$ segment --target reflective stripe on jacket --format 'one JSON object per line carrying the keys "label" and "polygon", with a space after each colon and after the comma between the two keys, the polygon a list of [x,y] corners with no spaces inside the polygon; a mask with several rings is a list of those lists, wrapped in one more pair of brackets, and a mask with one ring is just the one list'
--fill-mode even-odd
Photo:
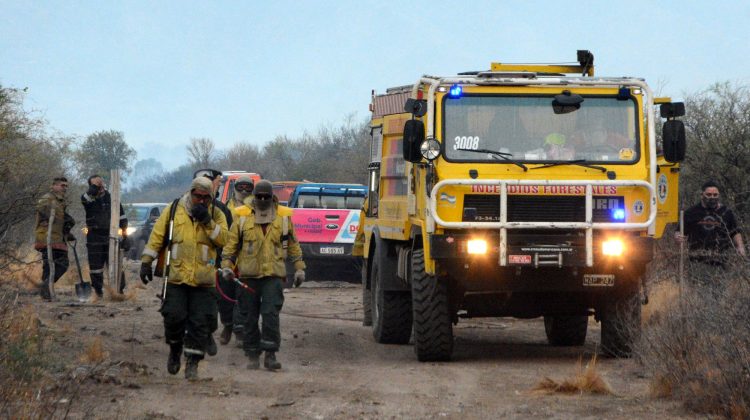
{"label": "reflective stripe on jacket", "polygon": [[[174,216],[173,231],[173,237],[171,249],[169,275],[169,283],[193,286],[213,287],[215,283],[217,249],[225,245],[227,241],[228,233],[226,218],[221,210],[209,208],[209,212],[212,216],[212,220],[207,226],[195,220],[188,214],[187,205],[191,199],[189,192],[180,199]],[[151,263],[155,259],[167,239],[170,213],[172,204],[168,204],[155,224],[141,258],[142,262]]]}
{"label": "reflective stripe on jacket", "polygon": [[[295,236],[291,219],[292,209],[276,204],[276,216],[272,223],[268,224],[264,235],[261,225],[255,224],[254,209],[244,206],[235,208],[238,219],[233,225],[229,233],[229,239],[223,250],[225,258],[221,265],[226,268],[233,268],[232,260],[236,260],[236,264],[241,278],[277,277],[282,278],[286,277],[285,261],[287,257],[294,263],[295,270],[305,270],[305,265],[302,259],[302,250]],[[288,229],[287,238],[283,238],[285,218]],[[240,228],[242,233],[242,243],[240,246]],[[282,242],[287,242],[288,246],[285,250]]]}

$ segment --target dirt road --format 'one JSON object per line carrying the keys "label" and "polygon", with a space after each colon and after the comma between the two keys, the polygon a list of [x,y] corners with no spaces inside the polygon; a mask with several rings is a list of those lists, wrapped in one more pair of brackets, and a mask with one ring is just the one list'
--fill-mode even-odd
{"label": "dirt road", "polygon": [[360,286],[343,283],[307,283],[302,288],[288,290],[282,316],[282,349],[278,356],[284,367],[278,372],[245,370],[246,360],[233,341],[200,364],[199,376],[206,379],[191,384],[180,373],[174,377],[166,372],[167,347],[163,338],[162,318],[157,311],[158,280],[145,289],[138,289],[134,300],[122,302],[105,301],[74,306],[73,290],[62,290],[59,303],[43,303],[35,295],[20,296],[41,310],[43,325],[56,332],[60,355],[71,363],[95,340],[100,339],[108,358],[86,382],[73,412],[74,417],[167,418],[462,418],[667,418],[686,416],[677,403],[648,398],[648,380],[634,361],[606,359],[598,360],[598,370],[614,391],[614,395],[577,395],[547,394],[531,391],[545,376],[557,380],[573,377],[580,357],[586,363],[594,352],[599,338],[599,326],[592,321],[585,347],[559,348],[547,346],[542,321],[489,318],[463,321],[455,327],[456,345],[452,363],[418,363],[411,346],[375,344],[369,327],[361,326]]}

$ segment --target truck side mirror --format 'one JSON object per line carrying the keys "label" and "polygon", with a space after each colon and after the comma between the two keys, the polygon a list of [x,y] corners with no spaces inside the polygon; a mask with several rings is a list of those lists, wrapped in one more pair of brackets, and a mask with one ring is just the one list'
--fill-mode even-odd
{"label": "truck side mirror", "polygon": [[422,161],[422,157],[420,151],[420,147],[425,138],[425,131],[423,122],[419,120],[414,119],[406,121],[403,133],[403,157],[405,160],[413,163]]}
{"label": "truck side mirror", "polygon": [[667,162],[673,163],[680,162],[684,159],[686,151],[686,139],[684,123],[679,120],[669,120],[664,123],[662,131],[663,149],[664,157]]}

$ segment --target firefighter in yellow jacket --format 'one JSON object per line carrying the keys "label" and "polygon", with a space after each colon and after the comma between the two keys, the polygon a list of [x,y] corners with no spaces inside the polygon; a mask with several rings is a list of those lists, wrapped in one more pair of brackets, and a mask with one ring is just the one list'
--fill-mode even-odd
{"label": "firefighter in yellow jacket", "polygon": [[159,253],[169,242],[169,227],[172,207],[176,202],[177,207],[174,212],[171,247],[166,295],[161,312],[164,319],[165,337],[170,349],[167,367],[170,374],[176,374],[180,368],[180,359],[184,347],[185,359],[185,376],[188,380],[197,378],[198,361],[202,360],[209,344],[209,337],[216,328],[216,317],[217,311],[215,289],[217,248],[226,245],[228,234],[227,223],[223,212],[211,205],[213,197],[211,179],[197,176],[192,182],[190,191],[175,202],[166,207],[157,221],[142,255],[141,279],[145,284],[152,279],[152,263]]}
{"label": "firefighter in yellow jacket", "polygon": [[[294,281],[295,288],[305,280],[305,265],[302,259],[302,250],[295,236],[291,219],[291,209],[279,205],[274,199],[271,182],[262,179],[255,185],[251,206],[243,206],[235,209],[238,219],[234,221],[230,231],[228,243],[223,249],[225,258],[222,263],[224,277],[228,279],[234,278],[234,267],[238,269],[240,280],[253,290],[240,289],[238,300],[242,312],[247,313],[243,348],[249,359],[248,369],[258,369],[260,365],[260,353],[265,352],[264,367],[270,370],[281,369],[281,364],[276,360],[275,353],[280,349],[280,332],[279,313],[283,304],[283,285],[286,274],[285,260],[288,255],[295,268]],[[262,315],[262,331],[258,326],[258,321]]]}

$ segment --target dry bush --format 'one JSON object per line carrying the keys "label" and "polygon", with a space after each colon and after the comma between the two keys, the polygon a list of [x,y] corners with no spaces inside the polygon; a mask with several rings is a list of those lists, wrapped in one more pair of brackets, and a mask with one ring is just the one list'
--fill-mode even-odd
{"label": "dry bush", "polygon": [[687,408],[699,413],[719,415],[735,418],[750,418],[750,271],[745,260],[737,259],[725,269],[710,267],[699,264],[686,264],[685,278],[681,283],[664,286],[671,297],[662,301],[659,316],[653,317],[644,326],[636,350],[636,355],[646,370],[653,373],[651,387],[652,395],[659,397],[672,396],[684,401]]}
{"label": "dry bush", "polygon": [[105,351],[101,338],[97,336],[92,339],[88,345],[84,350],[80,357],[80,361],[86,363],[98,365],[99,364],[106,360],[108,356],[108,352]]}
{"label": "dry bush", "polygon": [[546,377],[538,384],[533,389],[533,391],[548,393],[581,394],[585,393],[592,394],[600,394],[609,395],[613,393],[612,389],[606,381],[600,374],[597,369],[597,359],[595,354],[589,363],[584,367],[581,359],[579,358],[574,376],[558,382],[550,378]]}
{"label": "dry bush", "polygon": [[5,288],[0,290],[0,418],[47,418],[54,417],[58,411],[70,409],[72,398],[65,404],[58,403],[63,395],[69,395],[72,383],[60,380],[54,376],[60,369],[50,350],[48,334],[42,325],[33,307],[19,304],[17,292],[12,292]]}

